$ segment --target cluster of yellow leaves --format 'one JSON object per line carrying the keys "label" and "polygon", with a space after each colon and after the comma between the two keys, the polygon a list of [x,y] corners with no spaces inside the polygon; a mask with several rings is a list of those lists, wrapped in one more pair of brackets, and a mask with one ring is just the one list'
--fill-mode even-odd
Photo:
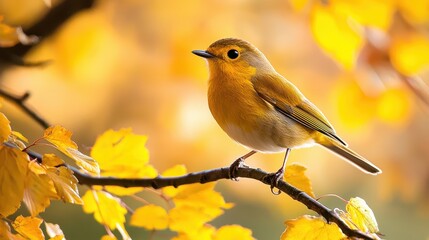
{"label": "cluster of yellow leaves", "polygon": [[[287,228],[283,233],[280,239],[282,240],[291,239],[346,239],[347,237],[342,232],[340,228],[334,223],[328,223],[321,217],[317,217],[305,215],[295,219],[286,221],[285,224]],[[344,222],[352,229],[356,229],[369,234],[375,239],[379,239],[378,235],[379,231],[377,222],[372,211],[363,199],[358,197],[352,198],[347,202],[346,208],[346,212],[339,210],[335,211]]]}
{"label": "cluster of yellow leaves", "polygon": [[[131,212],[130,225],[153,231],[167,230],[178,233],[171,240],[217,240],[240,239],[249,240],[253,239],[251,230],[238,225],[227,225],[217,229],[208,223],[223,214],[225,210],[231,208],[232,204],[226,202],[220,193],[214,190],[215,183],[182,185],[176,188],[166,187],[157,192],[167,203],[168,207],[152,204],[143,199],[144,205],[133,210],[117,196],[132,196],[140,198],[137,194],[144,188],[94,187],[89,190],[80,198],[77,187],[77,180],[63,160],[53,154],[45,154],[40,161],[30,159],[25,150],[45,140],[73,160],[80,169],[87,174],[125,178],[153,178],[159,175],[156,170],[149,162],[149,154],[145,145],[148,138],[132,133],[131,129],[122,129],[118,131],[108,130],[98,138],[91,152],[91,157],[78,152],[77,145],[71,139],[71,132],[60,126],[51,127],[45,130],[43,137],[28,146],[24,145],[25,137],[11,129],[8,119],[0,112],[0,141],[10,143],[0,145],[0,201],[9,203],[0,205],[0,239],[46,239],[40,227],[43,220],[37,216],[49,206],[51,200],[62,200],[69,203],[82,204],[84,212],[93,214],[96,221],[111,230],[100,239],[108,240],[117,239],[111,231],[116,230],[120,233],[123,239],[131,239],[125,227],[127,213]],[[286,221],[287,228],[280,239],[293,239],[299,236],[318,237],[326,237],[330,239],[339,239],[345,237],[336,225],[326,223],[323,219],[309,216],[304,216],[294,220]],[[338,214],[351,228],[375,234],[379,231],[373,212],[361,198],[351,198],[346,207],[346,212],[338,210]],[[314,197],[310,180],[305,174],[306,167],[296,164],[290,164],[286,169],[284,180],[305,192],[310,196]],[[45,222],[47,235],[54,240],[64,239],[64,235],[58,225]],[[164,171],[162,177],[184,176],[188,172],[183,165],[177,165]],[[23,200],[31,215],[27,217],[19,216],[13,221],[6,218],[16,212]]]}
{"label": "cluster of yellow leaves", "polygon": [[369,41],[367,29],[375,29],[389,35],[394,39],[388,48],[388,52],[396,69],[404,74],[416,74],[429,64],[428,54],[425,54],[429,46],[429,40],[424,34],[414,31],[410,34],[404,32],[398,27],[391,29],[397,12],[412,26],[418,26],[429,23],[429,0],[423,0],[415,2],[404,0],[395,1],[393,0],[356,0],[346,1],[336,0],[324,1],[290,0],[291,3],[295,10],[300,10],[306,7],[310,7],[311,25],[312,32],[316,41],[323,50],[346,69],[354,69],[356,61],[365,43]]}
{"label": "cluster of yellow leaves", "polygon": [[[81,199],[77,187],[77,180],[63,160],[53,154],[44,154],[41,160],[32,160],[26,151],[44,140],[74,161],[82,172],[95,176],[108,176],[122,178],[153,178],[158,176],[158,172],[149,162],[149,154],[146,145],[147,137],[131,133],[131,129],[122,129],[118,131],[108,130],[98,138],[91,151],[91,157],[79,152],[76,142],[71,141],[72,132],[60,126],[54,126],[45,130],[43,137],[26,146],[26,139],[22,134],[12,131],[8,119],[0,112],[0,139],[2,143],[8,141],[8,145],[1,144],[0,149],[0,201],[9,203],[0,205],[0,214],[3,218],[0,222],[0,239],[45,239],[44,235],[39,225],[44,221],[37,216],[49,206],[51,200],[62,200],[69,203],[82,204],[84,212],[93,214],[96,220],[111,230],[118,230],[123,239],[131,239],[125,227],[126,215],[130,209],[118,196],[134,195],[140,192],[144,188],[100,187],[94,187],[87,191]],[[168,229],[179,234],[172,239],[201,239],[201,234],[208,236],[202,239],[225,239],[229,238],[252,239],[250,230],[236,225],[226,226],[216,229],[207,223],[224,213],[224,210],[233,207],[231,203],[226,203],[221,194],[214,190],[215,183],[209,184],[193,184],[177,188],[168,187],[159,193],[172,204],[171,209],[165,209],[160,206],[149,204],[136,209],[131,217],[130,224],[150,230],[161,230]],[[52,240],[65,238],[58,225],[46,223],[46,231]],[[7,217],[15,213],[20,206],[23,201],[32,215],[28,217],[19,216],[10,225]],[[186,174],[186,170],[184,166],[179,165],[164,171],[163,176],[174,176]],[[102,236],[102,239],[117,239],[110,231],[110,235]]]}
{"label": "cluster of yellow leaves", "polygon": [[[224,213],[225,209],[231,208],[232,204],[226,203],[222,195],[214,190],[215,182],[207,184],[194,184],[177,187],[165,187],[160,193],[171,204],[169,209],[153,204],[147,204],[136,209],[132,213],[129,224],[133,226],[140,227],[151,231],[160,230],[168,230],[179,233],[173,240],[200,239],[206,240],[229,239],[253,239],[250,230],[237,225],[224,226],[217,229],[207,223]],[[84,202],[83,208],[86,213],[92,213],[97,221],[112,230],[118,229],[124,239],[130,239],[125,227],[126,220],[125,216],[128,211],[121,199],[112,195],[114,193],[133,195],[142,190],[141,188],[134,189],[134,193],[125,189],[111,188],[106,187],[105,190],[98,189],[88,190],[82,198]],[[143,146],[146,139],[133,134],[127,129],[116,131],[108,131],[100,137],[95,144],[92,153],[93,157],[97,159],[104,154],[103,148],[105,147],[113,153],[129,147],[117,145],[124,141],[130,141],[134,139],[134,146]],[[126,162],[118,161],[117,163],[105,164],[100,163],[101,172],[102,176],[106,170],[110,176],[124,173],[115,173],[114,166],[126,172],[128,171]],[[147,161],[147,154],[140,155],[143,159],[138,159],[138,155],[131,154],[127,157],[134,157],[139,163],[132,162],[129,166],[130,170],[134,170],[135,174],[140,174],[139,168],[144,169],[148,166]],[[186,168],[182,165],[178,165],[164,171],[161,175],[164,177],[186,175]],[[104,236],[103,239],[109,239],[114,236]],[[124,160],[128,158],[122,158],[120,154],[116,156]],[[108,139],[113,140],[107,145]],[[146,152],[143,147],[140,152]],[[111,147],[120,149],[115,150]]]}
{"label": "cluster of yellow leaves", "polygon": [[[0,146],[0,202],[8,204],[0,204],[0,215],[4,219],[1,220],[0,231],[2,236],[10,236],[4,239],[45,239],[43,233],[39,227],[43,220],[36,217],[49,206],[51,200],[61,200],[65,202],[77,204],[82,204],[77,187],[77,180],[73,175],[72,171],[66,167],[64,161],[53,154],[44,154],[40,162],[30,158],[28,154],[24,151],[26,138],[22,134],[12,131],[8,120],[4,114],[0,112],[0,140],[2,144]],[[49,141],[62,151],[66,153],[71,144],[78,153],[76,145],[70,139],[70,135],[63,127],[57,126],[46,130],[42,138],[29,145],[29,147],[36,145],[42,139]],[[21,207],[21,202],[24,202],[32,217],[17,217],[12,224],[13,229],[17,234],[12,233],[9,225],[5,218],[15,213]],[[48,234],[55,239],[62,239],[61,234],[55,234],[61,231],[52,225],[48,225],[51,230]],[[8,141],[8,145],[3,144]],[[81,152],[80,155],[85,156]]]}
{"label": "cluster of yellow leaves", "polygon": [[339,113],[340,119],[345,126],[351,129],[359,129],[366,126],[368,122],[375,120],[380,120],[387,124],[394,126],[401,126],[407,123],[413,111],[413,105],[411,101],[410,93],[404,88],[397,87],[388,89],[384,91],[378,92],[370,96],[366,94],[362,90],[356,81],[344,78],[338,84],[334,89],[335,95],[335,103]]}

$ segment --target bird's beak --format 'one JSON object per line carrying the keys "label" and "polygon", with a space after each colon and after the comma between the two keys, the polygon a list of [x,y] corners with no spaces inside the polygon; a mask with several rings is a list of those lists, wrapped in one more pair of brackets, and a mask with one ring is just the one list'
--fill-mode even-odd
{"label": "bird's beak", "polygon": [[193,50],[192,53],[196,55],[201,57],[206,58],[206,59],[215,57],[214,55],[206,51],[202,50]]}

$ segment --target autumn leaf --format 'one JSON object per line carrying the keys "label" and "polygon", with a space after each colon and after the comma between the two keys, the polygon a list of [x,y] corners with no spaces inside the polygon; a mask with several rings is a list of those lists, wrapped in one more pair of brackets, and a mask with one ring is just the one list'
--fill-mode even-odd
{"label": "autumn leaf", "polygon": [[296,11],[300,11],[311,1],[307,0],[289,0],[289,2],[294,10]]}
{"label": "autumn leaf", "polygon": [[392,63],[396,69],[400,72],[405,75],[414,75],[429,67],[429,54],[424,54],[429,52],[429,40],[426,36],[414,33],[410,33],[412,34],[401,35],[393,40],[390,49],[389,54],[391,58]]}
{"label": "autumn leaf", "polygon": [[72,171],[66,167],[62,166],[57,168],[52,167],[47,169],[47,175],[52,181],[54,185],[56,191],[59,197],[65,202],[77,204],[83,204],[82,199],[80,198],[77,186],[77,180]]}
{"label": "autumn leaf", "polygon": [[67,148],[67,152],[66,154],[73,159],[74,159],[77,165],[78,166],[87,173],[94,175],[99,176],[100,172],[99,166],[98,164],[93,158],[82,153],[76,149],[72,148]]}
{"label": "autumn leaf", "polygon": [[107,235],[103,235],[101,238],[101,240],[117,240],[117,238],[113,236]]}
{"label": "autumn leaf", "polygon": [[43,138],[54,145],[56,148],[74,160],[79,167],[87,173],[99,176],[100,170],[98,164],[93,158],[84,154],[79,151],[76,143],[71,140],[72,132],[59,125],[49,127],[45,130]]}
{"label": "autumn leaf", "polygon": [[145,228],[149,230],[162,230],[168,227],[169,220],[167,212],[164,208],[156,205],[151,204],[136,209],[131,217],[130,221],[130,225],[141,227]]}
{"label": "autumn leaf", "polygon": [[[185,166],[183,165],[176,165],[162,172],[161,176],[164,177],[172,177],[184,175],[187,173],[187,170]],[[169,197],[173,197],[180,191],[179,188],[176,188],[172,186],[170,186],[162,188],[163,193],[167,196]]]}
{"label": "autumn leaf", "polygon": [[180,232],[178,235],[178,236],[172,238],[171,240],[213,240],[213,236],[215,232],[215,228],[211,226],[208,225],[204,225],[204,226],[198,229],[195,229],[195,231],[191,233]]}
{"label": "autumn leaf", "polygon": [[213,240],[234,240],[238,239],[243,240],[255,240],[252,236],[252,231],[239,225],[225,225],[227,226],[223,226],[217,230],[214,236]]}
{"label": "autumn leaf", "polygon": [[13,137],[20,140],[24,142],[28,142],[28,140],[24,135],[19,132],[15,131],[12,131],[11,133]]}
{"label": "autumn leaf", "polygon": [[401,0],[396,1],[396,2],[401,13],[408,21],[414,24],[424,24],[429,22],[429,1],[425,0],[414,1],[402,0]]}
{"label": "autumn leaf", "polygon": [[387,123],[395,125],[401,125],[406,124],[411,116],[412,112],[412,98],[407,90],[403,88],[389,88],[382,93],[377,102],[377,116],[382,120]]}
{"label": "autumn leaf", "polygon": [[214,218],[224,213],[223,209],[229,209],[234,205],[230,203],[226,203],[222,195],[214,190],[215,183],[207,183],[205,184],[192,184],[178,187],[179,191],[173,199],[174,204],[177,206],[187,206],[192,207],[198,209],[203,213],[213,217]]}
{"label": "autumn leaf", "polygon": [[13,236],[12,232],[11,234],[11,229],[9,225],[6,221],[0,220],[0,238],[1,240],[5,240],[14,239]]}
{"label": "autumn leaf", "polygon": [[329,5],[334,9],[335,14],[342,16],[347,21],[349,17],[361,25],[376,28],[380,30],[387,31],[391,24],[393,14],[395,10],[395,5],[389,1],[379,0],[350,0],[346,1],[338,0],[329,1]]}
{"label": "autumn leaf", "polygon": [[281,236],[279,240],[300,239],[309,239],[307,240],[316,239],[326,239],[339,240],[344,238],[345,236],[338,227],[335,223],[326,223],[324,219],[320,217],[316,217],[305,215],[297,219],[285,221],[286,229]]}
{"label": "autumn leaf", "polygon": [[[120,178],[155,178],[158,174],[156,169],[148,163],[149,159],[149,153],[146,145],[147,137],[145,136],[133,134],[131,129],[122,129],[118,131],[109,130],[98,137],[91,151],[91,156],[96,159],[100,166],[102,176],[112,176]],[[144,189],[139,187],[126,188],[110,186],[106,188],[108,191],[120,196],[125,195],[132,195]]]}
{"label": "autumn leaf", "polygon": [[59,225],[57,224],[49,223],[45,221],[45,223],[46,231],[51,240],[65,240],[64,234]]}
{"label": "autumn leaf", "polygon": [[19,234],[27,239],[32,240],[44,240],[45,238],[43,233],[41,229],[40,230],[40,225],[43,221],[42,219],[34,217],[24,217],[21,215],[19,215],[12,224],[13,227]]}
{"label": "autumn leaf", "polygon": [[348,202],[346,206],[346,210],[351,220],[358,229],[364,232],[374,233],[378,233],[379,231],[377,222],[373,212],[371,209],[362,198],[356,197],[355,198],[351,198]]}
{"label": "autumn leaf", "polygon": [[72,132],[61,126],[57,125],[56,126],[52,126],[48,128],[44,131],[44,138],[55,146],[62,152],[66,154],[68,148],[76,149],[78,148],[76,143],[75,142],[71,140]]}
{"label": "autumn leaf", "polygon": [[0,203],[9,203],[7,204],[0,204],[0,215],[6,217],[14,213],[19,207],[24,194],[24,187],[25,185],[24,180],[26,176],[28,168],[29,158],[27,154],[15,148],[11,148],[6,146],[0,145]]}
{"label": "autumn leaf", "polygon": [[125,222],[125,215],[128,211],[121,204],[119,199],[104,191],[94,190],[88,190],[82,198],[83,202],[83,209],[85,213],[93,214],[96,221],[107,226],[112,230],[116,229],[118,226],[122,226]]}
{"label": "autumn leaf", "polygon": [[289,165],[286,168],[284,176],[284,181],[305,192],[312,197],[315,198],[310,179],[305,175],[305,171],[308,169],[304,166],[296,163]]}
{"label": "autumn leaf", "polygon": [[172,209],[169,212],[170,225],[169,226],[170,230],[178,232],[182,232],[192,236],[206,223],[214,219],[216,216],[211,215],[201,211],[202,209],[191,206],[177,206]]}
{"label": "autumn leaf", "polygon": [[346,69],[352,69],[355,65],[356,60],[364,42],[362,37],[350,26],[351,22],[343,16],[337,13],[332,5],[315,4],[311,13],[311,29],[316,41],[322,49],[339,63]]}
{"label": "autumn leaf", "polygon": [[6,24],[2,23],[2,18],[0,15],[0,47],[11,47],[15,45],[19,42],[18,36],[16,30],[17,29]]}
{"label": "autumn leaf", "polygon": [[51,180],[47,175],[46,170],[34,161],[29,162],[29,170],[25,179],[25,187],[23,201],[26,205],[32,216],[37,216],[39,213],[44,211],[50,204],[50,199],[59,199],[53,184]]}
{"label": "autumn leaf", "polygon": [[2,143],[8,140],[8,139],[12,132],[10,125],[10,122],[3,113],[0,112],[0,142]]}
{"label": "autumn leaf", "polygon": [[54,154],[44,154],[42,158],[42,163],[44,166],[51,167],[57,167],[65,164],[65,162]]}
{"label": "autumn leaf", "polygon": [[209,183],[205,184],[193,184],[179,187],[177,194],[173,197],[173,201],[176,207],[169,211],[170,223],[169,228],[174,231],[180,232],[184,232],[188,234],[193,234],[206,223],[223,214],[223,209],[231,208],[233,205],[229,203],[226,203],[222,195],[215,191],[214,190],[215,183]]}
{"label": "autumn leaf", "polygon": [[122,129],[118,131],[109,130],[98,137],[91,151],[91,156],[99,162],[100,168],[102,171],[107,172],[113,176],[116,174],[122,174],[123,169],[137,170],[149,162],[149,153],[145,145],[148,137],[139,135],[133,134],[131,129]]}

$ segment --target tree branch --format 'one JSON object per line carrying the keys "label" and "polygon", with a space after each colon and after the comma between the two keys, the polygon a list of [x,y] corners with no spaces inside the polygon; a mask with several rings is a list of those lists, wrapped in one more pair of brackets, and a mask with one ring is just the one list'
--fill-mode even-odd
{"label": "tree branch", "polygon": [[26,100],[30,97],[30,93],[28,92],[25,93],[21,96],[15,95],[5,91],[4,90],[0,88],[0,96],[1,96],[13,103],[17,106],[23,111],[27,114],[39,124],[44,128],[47,128],[51,125],[41,117],[26,104]]}
{"label": "tree branch", "polygon": [[[175,177],[158,177],[150,179],[143,179],[139,178],[129,179],[110,177],[96,177],[82,173],[77,168],[70,166],[66,166],[71,169],[81,185],[94,186],[94,185],[107,186],[136,187],[149,187],[157,189],[169,186],[177,187],[183,185],[198,183],[205,184],[203,183],[214,182],[223,179],[229,179],[229,174],[230,168],[226,167],[198,172],[190,173],[186,175]],[[350,237],[354,237],[369,240],[374,238],[358,230],[351,229],[336,213],[319,202],[304,192],[281,180],[274,186],[295,200],[299,201],[310,209],[322,216],[329,222],[335,222],[344,234]],[[19,96],[8,93],[0,89],[0,95],[15,103],[25,112],[31,117],[35,119],[39,124],[45,128],[51,126],[36,113],[26,106],[25,101],[30,96],[29,93]],[[239,167],[235,176],[237,177],[253,179],[265,184],[271,186],[273,175],[262,170],[248,167]],[[42,156],[38,153],[27,150],[31,158],[36,159],[41,162]],[[6,143],[9,147],[14,145]]]}
{"label": "tree branch", "polygon": [[[57,5],[52,8],[48,13],[39,20],[32,26],[27,29],[25,29],[25,33],[31,35],[36,35],[42,39],[50,35],[56,31],[59,27],[71,17],[78,12],[92,7],[94,0],[64,0]],[[33,47],[39,44],[28,45],[20,44],[14,45],[16,46],[5,48],[0,48],[0,61],[3,60],[6,64],[10,64],[22,66],[37,66],[44,65],[47,61],[37,62],[27,62],[23,60],[24,55],[32,49]],[[0,71],[2,70],[0,67]]]}

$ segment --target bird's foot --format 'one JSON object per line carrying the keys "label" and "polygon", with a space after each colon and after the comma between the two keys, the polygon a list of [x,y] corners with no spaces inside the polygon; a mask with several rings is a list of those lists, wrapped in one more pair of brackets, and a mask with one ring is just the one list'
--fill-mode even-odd
{"label": "bird's foot", "polygon": [[242,157],[241,157],[237,159],[230,165],[229,172],[229,178],[234,181],[238,181],[238,179],[237,174],[240,167],[248,167],[244,162],[245,159]]}
{"label": "bird's foot", "polygon": [[284,175],[284,169],[282,168],[280,168],[277,172],[269,174],[267,177],[269,180],[270,184],[270,188],[271,192],[275,195],[279,195],[281,192],[279,189],[276,193],[276,191],[274,191],[274,188],[278,186],[279,181],[280,181],[283,179]]}

